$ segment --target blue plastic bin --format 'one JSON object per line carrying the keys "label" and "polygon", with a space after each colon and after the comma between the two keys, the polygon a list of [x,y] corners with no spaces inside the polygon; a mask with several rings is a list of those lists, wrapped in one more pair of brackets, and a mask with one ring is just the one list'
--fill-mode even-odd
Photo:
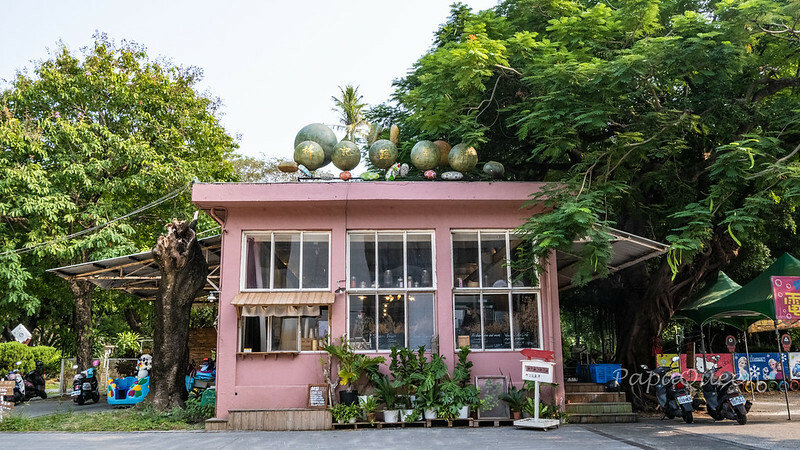
{"label": "blue plastic bin", "polygon": [[604,384],[613,380],[620,381],[621,368],[621,364],[591,364],[589,367],[591,382]]}

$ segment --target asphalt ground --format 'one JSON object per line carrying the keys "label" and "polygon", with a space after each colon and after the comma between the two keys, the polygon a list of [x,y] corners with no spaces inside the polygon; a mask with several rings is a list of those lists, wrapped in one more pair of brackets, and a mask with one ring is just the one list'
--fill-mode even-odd
{"label": "asphalt ground", "polygon": [[[414,449],[425,448],[504,449],[570,449],[593,450],[616,449],[689,449],[693,450],[729,448],[736,449],[800,449],[800,392],[790,394],[791,421],[787,420],[786,404],[782,394],[758,394],[744,427],[732,421],[715,422],[703,413],[696,413],[694,424],[684,424],[680,419],[662,420],[656,416],[641,416],[639,423],[625,424],[564,425],[555,430],[543,431],[507,427],[495,428],[421,428],[370,430],[343,430],[316,432],[153,432],[115,433],[97,432],[70,433],[52,432],[26,433],[0,433],[0,448],[53,449],[183,449],[187,447],[208,449],[297,448],[333,449],[370,448]],[[48,399],[35,401],[15,410],[16,414],[32,415],[48,408],[64,408],[78,412],[89,412],[111,408],[107,403],[80,406]]]}

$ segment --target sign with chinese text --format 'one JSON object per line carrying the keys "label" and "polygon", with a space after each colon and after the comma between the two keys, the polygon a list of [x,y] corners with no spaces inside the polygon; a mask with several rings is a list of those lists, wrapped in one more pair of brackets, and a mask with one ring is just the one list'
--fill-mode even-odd
{"label": "sign with chinese text", "polygon": [[526,381],[535,381],[547,383],[553,383],[553,367],[555,363],[535,360],[524,360],[522,363],[522,379]]}
{"label": "sign with chinese text", "polygon": [[780,320],[800,320],[800,277],[792,276],[772,276],[771,280],[776,313],[776,318]]}

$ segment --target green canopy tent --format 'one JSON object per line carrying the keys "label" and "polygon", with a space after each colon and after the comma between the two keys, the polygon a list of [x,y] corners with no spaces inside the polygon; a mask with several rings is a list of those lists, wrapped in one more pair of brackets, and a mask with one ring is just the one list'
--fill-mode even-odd
{"label": "green canopy tent", "polygon": [[715,304],[729,295],[742,288],[739,284],[729,278],[724,272],[719,271],[715,282],[710,283],[698,292],[690,301],[675,312],[674,317],[678,319],[684,318],[691,320],[699,325],[706,323],[711,317],[707,312],[707,308]]}

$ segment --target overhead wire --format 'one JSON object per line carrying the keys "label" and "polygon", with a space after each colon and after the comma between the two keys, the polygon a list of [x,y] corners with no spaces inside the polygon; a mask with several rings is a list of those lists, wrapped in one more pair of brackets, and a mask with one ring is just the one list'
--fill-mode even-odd
{"label": "overhead wire", "polygon": [[176,197],[192,186],[194,180],[181,187],[144,206],[102,224],[94,226],[66,236],[64,236],[29,247],[4,252],[0,253],[0,257],[12,254],[24,254],[29,253],[39,248],[47,246],[56,243],[73,239],[93,232],[106,227],[114,223],[145,211]]}

